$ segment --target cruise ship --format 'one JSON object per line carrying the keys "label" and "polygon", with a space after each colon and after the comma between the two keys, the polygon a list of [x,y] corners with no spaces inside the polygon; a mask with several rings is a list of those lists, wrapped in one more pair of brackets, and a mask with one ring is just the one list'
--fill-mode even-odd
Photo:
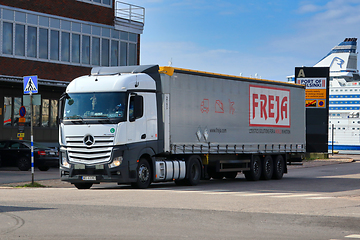
{"label": "cruise ship", "polygon": [[[329,129],[328,134],[329,138],[328,145],[329,149],[340,150],[360,150],[360,79],[359,72],[357,69],[357,38],[346,38],[345,40],[333,48],[327,55],[314,65],[314,67],[330,67],[330,76],[329,109]],[[288,81],[294,81],[294,76],[288,77]]]}

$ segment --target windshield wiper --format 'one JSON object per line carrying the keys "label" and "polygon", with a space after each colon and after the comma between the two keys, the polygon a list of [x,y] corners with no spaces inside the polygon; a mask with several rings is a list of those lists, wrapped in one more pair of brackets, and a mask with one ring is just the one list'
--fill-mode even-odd
{"label": "windshield wiper", "polygon": [[99,120],[97,121],[101,122],[111,122],[111,119],[106,115],[92,115],[87,117],[92,118]]}
{"label": "windshield wiper", "polygon": [[65,119],[65,120],[69,120],[74,123],[77,123],[84,122],[84,119],[79,115],[72,115],[74,116],[70,116]]}

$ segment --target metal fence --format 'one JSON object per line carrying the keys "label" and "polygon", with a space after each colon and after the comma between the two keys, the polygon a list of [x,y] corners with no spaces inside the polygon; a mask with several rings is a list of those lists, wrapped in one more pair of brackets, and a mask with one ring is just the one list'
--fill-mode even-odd
{"label": "metal fence", "polygon": [[145,8],[138,6],[119,1],[116,1],[115,4],[115,17],[121,18],[126,20],[139,22],[144,24],[145,18]]}

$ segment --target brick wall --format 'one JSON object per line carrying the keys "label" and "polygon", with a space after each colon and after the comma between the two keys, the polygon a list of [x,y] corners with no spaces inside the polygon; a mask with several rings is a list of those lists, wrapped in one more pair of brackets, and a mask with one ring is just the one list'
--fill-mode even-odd
{"label": "brick wall", "polygon": [[0,4],[13,7],[44,13],[80,20],[87,21],[109,25],[114,26],[114,12],[113,8],[104,7],[84,2],[80,2],[75,0],[0,0]]}
{"label": "brick wall", "polygon": [[51,80],[64,81],[70,81],[75,78],[81,76],[85,75],[90,74],[92,68],[86,67],[74,66],[62,64],[48,63],[44,62],[36,61],[25,60],[12,58],[0,57],[0,64],[1,68],[0,75],[12,76],[16,76],[21,77],[26,76],[37,75],[39,79]]}

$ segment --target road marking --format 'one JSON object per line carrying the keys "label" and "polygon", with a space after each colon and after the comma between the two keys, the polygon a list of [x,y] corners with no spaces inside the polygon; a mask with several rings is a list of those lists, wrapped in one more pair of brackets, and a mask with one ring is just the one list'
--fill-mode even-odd
{"label": "road marking", "polygon": [[349,238],[360,239],[360,234],[354,234],[346,236],[345,237],[345,238]]}
{"label": "road marking", "polygon": [[271,196],[286,195],[290,193],[245,193],[243,194],[235,194],[238,196],[250,197],[255,196]]}
{"label": "road marking", "polygon": [[329,199],[333,199],[336,197],[310,197],[305,199],[314,200],[320,200]]}
{"label": "road marking", "polygon": [[300,197],[307,197],[314,196],[318,196],[321,194],[293,194],[289,195],[285,195],[275,196],[271,196],[269,197],[278,198],[285,198]]}
{"label": "road marking", "polygon": [[355,173],[357,174],[340,175],[328,176],[320,176],[315,178],[332,178],[330,179],[335,178],[342,178],[355,179],[359,179],[359,173]]}
{"label": "road marking", "polygon": [[217,195],[222,195],[229,194],[233,194],[236,192],[214,192],[210,191],[212,192],[203,192],[203,194],[207,194],[212,195],[210,194]]}

